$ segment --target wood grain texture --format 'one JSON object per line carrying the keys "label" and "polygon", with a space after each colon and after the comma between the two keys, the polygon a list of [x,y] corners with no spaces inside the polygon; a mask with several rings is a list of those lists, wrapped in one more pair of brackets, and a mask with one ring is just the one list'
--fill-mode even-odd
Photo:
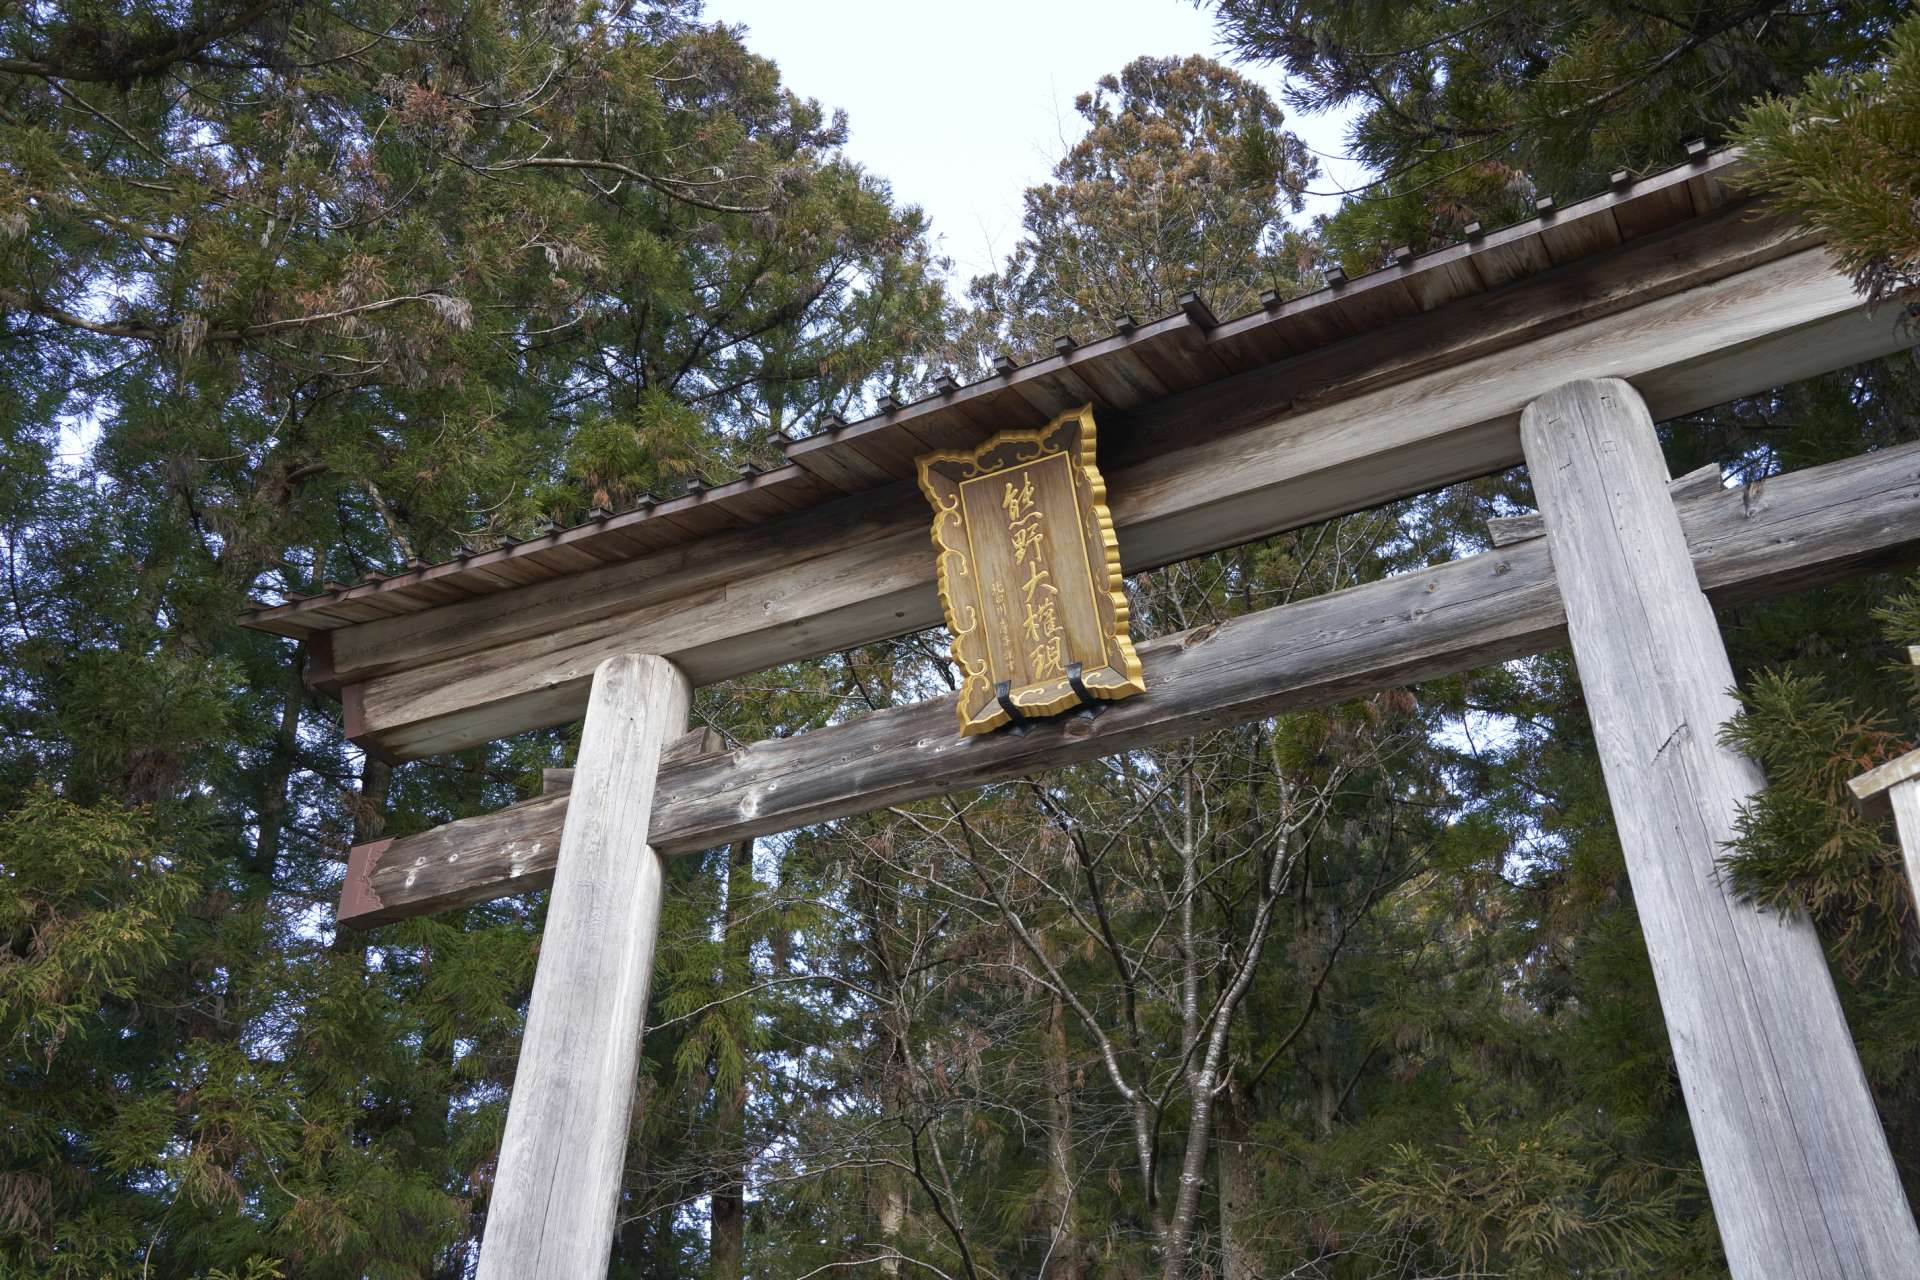
{"label": "wood grain texture", "polygon": [[[1521,541],[1544,536],[1545,530],[1543,517],[1537,512],[1490,518],[1486,522],[1491,542],[1496,548],[1509,546]],[[1684,502],[1702,494],[1711,493],[1724,487],[1723,476],[1719,464],[1711,463],[1670,481],[1668,487],[1668,498],[1675,503]]]}
{"label": "wood grain texture", "polygon": [[1121,533],[1123,555],[1163,563],[1242,541],[1278,511],[1302,514],[1302,524],[1513,465],[1521,460],[1517,428],[1521,409],[1541,392],[1581,376],[1628,376],[1660,384],[1656,407],[1663,419],[1833,366],[1825,361],[1859,341],[1891,351],[1904,343],[1881,322],[1865,320],[1849,282],[1835,274],[1823,249],[1814,249],[1612,316],[1441,367],[1414,379],[1267,421],[1257,429],[1194,445],[1172,456],[1110,473],[1111,506]]}
{"label": "wood grain texture", "polygon": [[1910,887],[1915,896],[1916,903],[1920,905],[1920,776],[1905,779],[1889,788],[1886,793],[1894,818]]}
{"label": "wood grain texture", "polygon": [[[666,768],[653,827],[655,847],[680,853],[1038,771],[1289,709],[1321,704],[1548,648],[1564,639],[1564,615],[1544,540],[1516,546],[1141,644],[1148,693],[1111,706],[1094,722],[1072,717],[1037,725],[1024,739],[1000,734],[962,740],[954,732],[950,697],[875,713],[847,723]],[[1681,515],[1700,581],[1717,603],[1736,603],[1903,562],[1920,552],[1920,445],[1909,445],[1775,478],[1750,488],[1705,494],[1682,504]],[[369,925],[543,887],[550,875],[566,797],[558,793],[390,843],[369,875],[379,905],[370,911],[342,912],[342,924]]]}
{"label": "wood grain texture", "polygon": [[[1141,461],[1108,468],[1110,499],[1126,571],[1138,571],[1513,465],[1520,460],[1516,423],[1527,399],[1573,377],[1618,373],[1644,380],[1662,417],[1685,412],[1903,346],[1891,320],[1866,318],[1848,284],[1816,247],[1617,314],[1551,332],[1502,328],[1501,346],[1382,386],[1374,374],[1326,387],[1308,376],[1289,383],[1286,362],[1168,399],[1129,429],[1146,437],[1183,426],[1189,443]],[[841,515],[854,526],[837,532],[822,513],[804,528],[759,527],[724,536],[769,549],[766,562],[680,548],[671,554],[704,557],[701,568],[619,566],[409,618],[388,619],[335,633],[334,677],[352,682],[358,742],[397,758],[413,759],[577,716],[595,663],[633,645],[670,656],[700,684],[935,625],[940,618],[922,512],[892,523],[855,505]],[[1449,350],[1472,350],[1476,335],[1466,333]]]}
{"label": "wood grain texture", "polygon": [[[670,741],[662,752],[660,764],[663,769],[688,762],[701,756],[717,754],[725,749],[724,739],[717,731],[707,726],[700,726]],[[563,792],[571,788],[576,771],[572,768],[557,767],[541,769],[543,794]]]}
{"label": "wood grain texture", "polygon": [[560,843],[559,871],[551,898],[481,1249],[479,1280],[565,1280],[604,1275],[610,1254],[663,890],[663,861],[647,844],[662,748],[685,729],[692,688],[686,677],[663,658],[630,655],[608,659],[596,672]]}
{"label": "wood grain texture", "polygon": [[[1238,379],[1122,415],[1104,447],[1108,462],[1142,462],[1197,435],[1243,430],[1297,402],[1327,403],[1377,384],[1418,374],[1729,276],[1790,252],[1805,239],[1793,230],[1733,213],[1636,246],[1630,258],[1589,263],[1545,280],[1480,296],[1364,340],[1340,343]],[[870,493],[773,527],[743,530],[633,561],[508,593],[511,598],[443,606],[418,616],[371,621],[347,630],[334,679],[356,680],[437,658],[485,650],[504,641],[686,594],[702,583],[735,581],[751,571],[782,569],[765,558],[808,559],[830,550],[837,531],[843,545],[867,540],[891,516],[881,495]],[[705,579],[688,579],[688,568],[719,566]],[[894,496],[917,502],[909,489]]]}
{"label": "wood grain texture", "polygon": [[[1272,304],[1216,326],[1203,302],[1158,320],[1124,319],[1112,335],[962,387],[937,378],[930,397],[785,446],[790,463],[692,497],[600,518],[518,545],[391,575],[341,591],[250,611],[245,625],[300,638],[370,618],[417,611],[499,590],[503,581],[525,583],[584,566],[584,560],[623,560],[734,519],[760,521],[774,508],[800,509],[829,500],[839,488],[862,489],[911,474],[901,467],[926,447],[964,447],[1035,407],[1042,418],[1090,398],[1114,410],[1156,398],[1199,380],[1300,353],[1365,328],[1408,319],[1419,311],[1466,303],[1514,278],[1516,261],[1529,271],[1549,268],[1546,224],[1537,219],[1485,233],[1326,289]],[[1564,246],[1566,232],[1589,219],[1619,231],[1590,241],[1598,246],[1620,238],[1662,239],[1715,225],[1740,233],[1753,205],[1723,205],[1743,161],[1731,149],[1614,187],[1555,213],[1552,234]],[[1671,291],[1699,281],[1681,273],[1651,270],[1619,275],[1620,289]],[[1591,314],[1619,289],[1569,288],[1566,312]],[[1563,264],[1556,285],[1571,286],[1588,263]],[[1369,345],[1396,354],[1406,345],[1398,333]]]}
{"label": "wood grain texture", "polygon": [[1804,912],[1768,912],[1737,900],[1721,881],[1716,860],[1734,833],[1738,807],[1766,781],[1755,763],[1718,743],[1718,731],[1736,712],[1733,673],[1668,490],[1665,466],[1646,404],[1627,382],[1607,379],[1578,381],[1542,397],[1523,414],[1521,435],[1566,609],[1566,620],[1694,1133],[1731,1269],[1737,1280],[1850,1280],[1920,1276],[1920,1239],[1833,987],[1819,940]]}
{"label": "wood grain texture", "polygon": [[1888,794],[1897,784],[1920,777],[1920,750],[1915,750],[1850,779],[1848,785],[1856,803],[1863,812],[1871,816],[1883,816],[1890,811]]}

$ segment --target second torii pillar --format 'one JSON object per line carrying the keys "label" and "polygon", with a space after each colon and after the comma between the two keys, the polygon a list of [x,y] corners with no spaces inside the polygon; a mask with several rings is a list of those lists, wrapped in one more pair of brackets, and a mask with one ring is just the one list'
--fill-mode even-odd
{"label": "second torii pillar", "polygon": [[1920,1275],[1920,1240],[1813,927],[1804,914],[1762,910],[1733,897],[1716,869],[1741,802],[1765,785],[1757,764],[1719,744],[1719,729],[1734,713],[1733,674],[1710,606],[1699,586],[1667,484],[1667,472],[1646,404],[1627,382],[1609,379],[1571,383],[1531,403],[1521,418],[1522,443],[1566,609],[1570,635],[1692,1125],[1725,1248],[1736,1280],[1903,1280]]}

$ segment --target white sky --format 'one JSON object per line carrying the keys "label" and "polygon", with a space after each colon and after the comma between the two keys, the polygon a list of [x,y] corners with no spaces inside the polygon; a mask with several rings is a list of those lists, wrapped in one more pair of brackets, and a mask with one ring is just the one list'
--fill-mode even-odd
{"label": "white sky", "polygon": [[[969,277],[992,269],[1019,238],[1022,191],[1046,179],[1055,160],[1081,132],[1072,101],[1101,77],[1137,57],[1204,53],[1226,60],[1213,29],[1211,13],[1183,0],[974,0],[952,5],[892,0],[707,0],[706,18],[748,26],[747,47],[777,62],[790,89],[849,113],[851,158],[892,183],[897,200],[924,208],[941,251],[953,259],[956,293]],[[1344,117],[1289,117],[1288,126],[1319,153],[1344,153]],[[1361,167],[1323,154],[1317,192],[1363,181]],[[1248,65],[1237,68],[1278,96],[1282,78],[1274,66]],[[1338,196],[1310,199],[1307,215],[1332,210]]]}

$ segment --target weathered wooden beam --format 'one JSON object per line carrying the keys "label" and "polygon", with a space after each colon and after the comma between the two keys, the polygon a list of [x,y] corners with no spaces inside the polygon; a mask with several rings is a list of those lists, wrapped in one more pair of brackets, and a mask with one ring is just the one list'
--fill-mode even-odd
{"label": "weathered wooden beam", "polygon": [[[676,738],[667,745],[661,755],[661,767],[665,768],[684,763],[702,756],[718,754],[725,749],[724,740],[718,732],[709,726],[702,726]],[[572,787],[576,771],[572,768],[543,768],[542,773],[542,794],[565,792]]]}
{"label": "weathered wooden beam", "polygon": [[1920,776],[1907,778],[1891,786],[1885,794],[1895,819],[1897,836],[1900,843],[1910,888],[1915,896],[1916,902],[1920,902]]}
{"label": "weathered wooden beam", "polygon": [[[1544,536],[1545,528],[1542,515],[1536,512],[1519,515],[1489,518],[1486,523],[1491,542],[1496,548],[1509,546],[1525,540]],[[1724,479],[1718,463],[1706,465],[1672,480],[1668,486],[1668,497],[1678,504],[1700,495],[1717,491],[1724,487]]]}
{"label": "weathered wooden beam", "polygon": [[1920,1238],[1812,923],[1800,908],[1773,910],[1739,899],[1721,876],[1718,860],[1736,832],[1741,805],[1766,785],[1758,764],[1719,742],[1720,729],[1738,712],[1731,665],[1668,490],[1665,465],[1646,404],[1627,382],[1581,380],[1543,396],[1523,413],[1521,435],[1566,609],[1567,628],[1717,1225],[1735,1280],[1829,1280],[1920,1275]]}
{"label": "weathered wooden beam", "polygon": [[[1869,816],[1893,818],[1910,889],[1916,904],[1920,906],[1920,750],[1915,750],[1851,779],[1849,786],[1861,811]],[[1920,662],[1920,647],[1913,652],[1916,662]]]}
{"label": "weathered wooden beam", "polygon": [[1920,778],[1920,750],[1915,750],[1863,773],[1850,780],[1848,785],[1861,811],[1871,816],[1885,816],[1891,812],[1889,795],[1899,784]]}
{"label": "weathered wooden beam", "polygon": [[[1104,461],[1126,569],[1134,572],[1518,463],[1517,416],[1529,397],[1571,378],[1598,373],[1634,376],[1663,416],[1684,412],[1898,348],[1904,342],[1890,319],[1870,320],[1826,255],[1775,226],[1712,220],[1669,239],[1651,238],[1580,266],[1120,414]],[[460,747],[577,716],[594,662],[631,646],[667,654],[701,684],[937,623],[924,505],[904,488],[546,583],[333,632],[332,672],[343,688],[350,737],[372,750],[402,759]]]}
{"label": "weathered wooden beam", "polygon": [[[355,918],[378,911],[379,901],[373,894],[368,877],[371,868],[378,863],[396,838],[387,838],[353,846],[349,851],[346,877],[339,909],[342,918]],[[661,756],[662,768],[680,765],[704,756],[715,755],[724,749],[724,739],[712,727],[702,726],[677,737],[666,746]],[[542,769],[542,793],[547,796],[564,793],[571,787],[575,770],[566,768]],[[558,841],[559,829],[557,820],[549,838]]]}
{"label": "weathered wooden beam", "polygon": [[[1849,780],[1849,788],[1861,812],[1874,817],[1893,817],[1911,893],[1920,906],[1920,749],[1916,749]],[[1909,647],[1909,660],[1920,669],[1920,645]]]}
{"label": "weathered wooden beam", "polygon": [[[1546,543],[1534,541],[1141,644],[1149,692],[1110,707],[1094,722],[1072,717],[1038,725],[1026,737],[955,735],[950,698],[882,711],[848,723],[670,767],[664,773],[652,837],[664,852],[685,852],[1072,763],[1260,716],[1321,704],[1538,651],[1563,641],[1564,616]],[[1774,478],[1746,488],[1695,496],[1680,511],[1701,583],[1718,603],[1737,603],[1905,561],[1920,550],[1920,446],[1914,444]],[[551,874],[566,797],[562,792],[356,852],[365,895],[342,901],[342,923],[369,925],[543,887]]]}
{"label": "weathered wooden beam", "polygon": [[605,1274],[612,1243],[663,891],[663,861],[648,845],[662,747],[684,728],[692,690],[685,676],[662,658],[625,656],[607,660],[597,671],[583,732],[573,801],[567,808],[560,844],[564,855],[549,907],[499,1159],[486,1217],[478,1271],[479,1280],[568,1280]]}
{"label": "weathered wooden beam", "polygon": [[[468,597],[485,584],[528,583],[631,557],[637,547],[660,547],[683,539],[691,522],[711,530],[714,521],[760,523],[779,509],[815,506],[843,486],[912,479],[911,468],[889,472],[904,452],[971,446],[986,434],[981,424],[1049,417],[1091,398],[1104,409],[1125,409],[1201,382],[1327,345],[1360,330],[1376,333],[1396,324],[1393,340],[1373,343],[1376,358],[1398,351],[1401,321],[1439,308],[1457,316],[1458,304],[1558,266],[1570,282],[1580,259],[1676,232],[1683,224],[1741,216],[1757,204],[1735,194],[1745,164],[1734,149],[1724,149],[1697,161],[1613,182],[1612,188],[1557,210],[1554,216],[1487,231],[1475,222],[1463,240],[1333,286],[1286,299],[1269,289],[1259,310],[1204,330],[1183,311],[1152,320],[1118,315],[1111,337],[1090,337],[1069,352],[1023,364],[997,355],[994,374],[964,386],[937,375],[931,396],[850,424],[824,414],[815,436],[778,438],[788,463],[712,488],[699,498],[672,499],[619,513],[597,510],[581,525],[444,563],[422,566],[346,589],[250,612],[249,627],[314,640],[330,630]],[[1636,291],[1685,287],[1694,280],[1643,276],[1630,282]],[[1587,311],[1608,300],[1600,291],[1580,291],[1568,309]]]}

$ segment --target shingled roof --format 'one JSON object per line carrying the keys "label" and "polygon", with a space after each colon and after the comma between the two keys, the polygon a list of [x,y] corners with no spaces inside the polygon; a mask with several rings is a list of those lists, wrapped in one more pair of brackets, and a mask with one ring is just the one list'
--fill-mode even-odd
{"label": "shingled roof", "polygon": [[1691,143],[1688,163],[1643,178],[1616,173],[1610,190],[1562,208],[1543,197],[1535,218],[1491,232],[1469,225],[1465,241],[1420,255],[1400,251],[1392,265],[1348,281],[1336,271],[1326,288],[1291,300],[1269,295],[1262,310],[1223,323],[1197,294],[1184,296],[1180,312],[1146,322],[1120,317],[1111,335],[1083,344],[1063,335],[1053,355],[1023,366],[1003,359],[995,375],[964,386],[943,378],[931,396],[782,444],[785,464],[763,471],[743,466],[741,480],[607,514],[579,525],[500,547],[252,609],[242,617],[246,626],[301,639],[351,625],[421,611],[587,570],[913,478],[915,457],[932,450],[974,446],[1001,428],[1037,422],[1083,403],[1118,411],[1340,342],[1477,293],[1489,292],[1710,213],[1735,199],[1727,180],[1738,155]]}

